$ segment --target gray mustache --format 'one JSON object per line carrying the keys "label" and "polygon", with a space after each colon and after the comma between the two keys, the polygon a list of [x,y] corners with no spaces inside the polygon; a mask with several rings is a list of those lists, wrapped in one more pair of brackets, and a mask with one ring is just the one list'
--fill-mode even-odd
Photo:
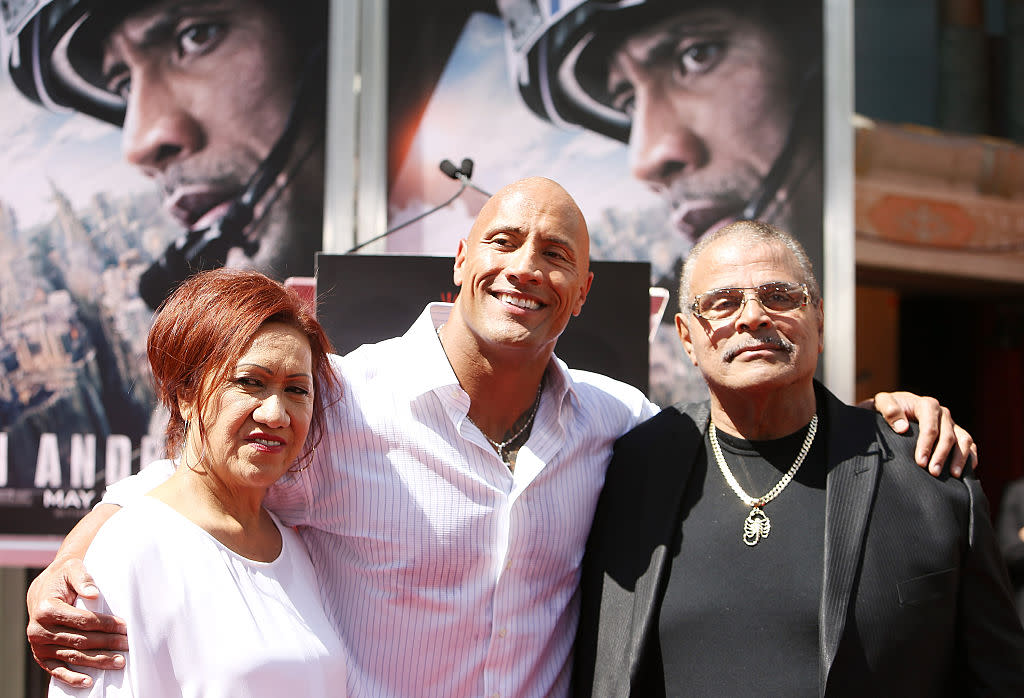
{"label": "gray mustache", "polygon": [[792,353],[795,347],[791,342],[781,337],[770,336],[772,337],[752,338],[740,345],[732,348],[727,351],[724,357],[726,362],[730,362],[740,353],[748,349],[760,346],[771,345],[787,353]]}

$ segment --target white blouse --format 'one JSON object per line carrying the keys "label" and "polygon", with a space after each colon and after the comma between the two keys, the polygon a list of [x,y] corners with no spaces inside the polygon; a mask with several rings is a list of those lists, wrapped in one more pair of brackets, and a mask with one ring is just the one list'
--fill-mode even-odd
{"label": "white blouse", "polygon": [[129,647],[125,671],[103,671],[78,668],[95,678],[92,688],[75,689],[51,680],[49,696],[103,696],[227,698],[279,698],[283,696],[345,696],[347,653],[323,610],[314,571],[300,536],[273,517],[284,541],[280,555],[272,562],[252,561],[230,550],[204,530],[162,502],[147,495],[128,504],[101,528],[84,560],[102,595],[96,600],[79,600],[79,606],[121,617],[127,622]]}

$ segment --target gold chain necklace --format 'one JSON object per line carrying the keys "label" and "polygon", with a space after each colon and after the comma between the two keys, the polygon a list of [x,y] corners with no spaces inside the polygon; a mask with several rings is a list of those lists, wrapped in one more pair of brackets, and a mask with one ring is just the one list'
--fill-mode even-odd
{"label": "gold chain necklace", "polygon": [[709,429],[709,438],[716,461],[726,481],[738,497],[748,506],[752,507],[744,522],[743,542],[750,547],[756,545],[762,537],[768,537],[771,528],[770,520],[763,510],[764,505],[776,498],[791,481],[804,460],[811,447],[817,430],[818,418],[816,413],[810,421],[807,434],[796,460],[775,486],[760,498],[751,497],[743,490],[726,464],[717,438],[715,425],[711,423]]}

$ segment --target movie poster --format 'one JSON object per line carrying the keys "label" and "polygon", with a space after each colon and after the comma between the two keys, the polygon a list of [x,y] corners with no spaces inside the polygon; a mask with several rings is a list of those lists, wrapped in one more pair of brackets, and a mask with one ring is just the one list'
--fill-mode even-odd
{"label": "movie poster", "polygon": [[[822,278],[823,103],[822,98],[822,11],[820,1],[711,0],[683,5],[669,1],[521,0],[418,3],[394,0],[389,8],[389,226],[399,225],[459,192],[460,182],[439,171],[439,163],[447,158],[459,170],[467,157],[472,181],[487,193],[524,176],[543,175],[558,181],[574,196],[589,221],[592,259],[650,261],[653,285],[667,289],[672,297],[650,347],[650,398],[661,405],[705,397],[706,388],[682,350],[674,325],[681,260],[698,237],[732,219],[755,218],[769,221],[799,236]],[[388,252],[452,255],[486,197],[469,187],[453,203],[388,237]]]}
{"label": "movie poster", "polygon": [[[306,11],[279,16],[240,0],[190,3],[188,13],[177,12],[174,1],[149,3],[121,17],[91,12],[92,2],[53,3],[42,0],[1,4],[3,69],[0,73],[0,309],[0,534],[64,534],[102,495],[104,487],[163,455],[164,416],[159,412],[145,354],[146,338],[155,306],[194,269],[224,265],[254,267],[280,278],[311,275],[322,237],[324,112],[327,1],[309,3]],[[169,18],[176,29],[139,49],[136,38]],[[248,197],[238,225],[224,223],[225,214],[243,195]],[[269,159],[272,147],[289,130],[288,146]],[[304,116],[289,121],[294,102]]]}

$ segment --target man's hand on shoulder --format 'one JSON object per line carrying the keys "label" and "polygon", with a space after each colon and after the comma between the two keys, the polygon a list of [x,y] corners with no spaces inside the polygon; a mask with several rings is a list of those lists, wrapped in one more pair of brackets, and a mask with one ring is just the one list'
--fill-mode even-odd
{"label": "man's hand on shoulder", "polygon": [[126,660],[118,652],[128,649],[125,623],[121,619],[74,606],[77,597],[96,598],[99,592],[80,559],[57,559],[33,581],[28,590],[27,603],[29,618],[27,636],[36,662],[54,677],[72,686],[87,686],[91,684],[91,677],[73,670],[69,665],[106,669],[122,669]]}
{"label": "man's hand on shoulder", "polygon": [[947,457],[950,461],[950,473],[955,477],[960,477],[970,458],[974,468],[978,466],[977,447],[971,435],[953,421],[951,413],[934,398],[903,391],[877,393],[873,399],[862,402],[859,406],[877,410],[897,433],[905,433],[909,428],[909,421],[919,422],[920,429],[915,455],[916,462],[935,476],[941,475]]}
{"label": "man's hand on shoulder", "polygon": [[72,670],[68,665],[101,669],[122,669],[125,664],[125,657],[119,653],[128,649],[125,621],[115,616],[97,613],[74,605],[79,597],[96,599],[100,593],[81,560],[96,534],[105,522],[120,509],[116,505],[101,504],[79,521],[65,538],[55,559],[30,585],[26,600],[29,621],[26,632],[36,662],[53,677],[74,687],[90,686],[92,677]]}
{"label": "man's hand on shoulder", "polygon": [[73,606],[78,597],[96,598],[99,592],[80,559],[57,559],[33,581],[28,590],[27,603],[29,618],[27,636],[36,662],[54,677],[72,686],[89,686],[92,681],[91,677],[73,670],[69,665],[106,669],[122,669],[126,660],[118,652],[128,650],[125,622],[111,615],[100,614]]}

